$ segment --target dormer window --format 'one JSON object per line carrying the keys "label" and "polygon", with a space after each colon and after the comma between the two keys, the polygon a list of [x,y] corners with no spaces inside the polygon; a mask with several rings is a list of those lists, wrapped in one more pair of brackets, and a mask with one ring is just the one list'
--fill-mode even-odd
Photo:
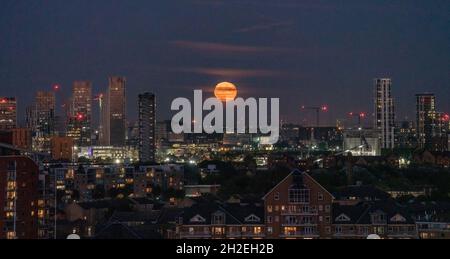
{"label": "dormer window", "polygon": [[202,223],[206,222],[205,218],[201,217],[203,216],[197,215],[193,217],[190,221],[192,223]]}
{"label": "dormer window", "polygon": [[251,215],[246,218],[245,217],[245,222],[253,223],[260,222],[261,220],[260,218],[253,214]]}
{"label": "dormer window", "polygon": [[224,225],[225,223],[225,214],[222,212],[219,211],[213,214],[212,215],[212,224],[215,225]]}
{"label": "dormer window", "polygon": [[337,222],[348,222],[352,220],[347,216],[348,215],[343,214],[339,215],[335,220]]}
{"label": "dormer window", "polygon": [[385,224],[387,223],[386,214],[382,213],[384,212],[379,211],[377,212],[372,214],[371,216],[372,224]]}
{"label": "dormer window", "polygon": [[392,222],[406,222],[406,220],[401,214],[397,214],[389,220]]}

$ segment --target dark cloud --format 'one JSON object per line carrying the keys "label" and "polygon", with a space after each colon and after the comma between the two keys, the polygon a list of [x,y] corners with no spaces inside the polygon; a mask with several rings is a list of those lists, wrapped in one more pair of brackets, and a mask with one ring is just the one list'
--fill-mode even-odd
{"label": "dark cloud", "polygon": [[263,31],[272,30],[289,27],[290,26],[294,24],[291,22],[273,22],[271,23],[267,23],[259,24],[241,28],[235,31],[235,32],[242,33],[252,32],[259,31],[257,32]]}

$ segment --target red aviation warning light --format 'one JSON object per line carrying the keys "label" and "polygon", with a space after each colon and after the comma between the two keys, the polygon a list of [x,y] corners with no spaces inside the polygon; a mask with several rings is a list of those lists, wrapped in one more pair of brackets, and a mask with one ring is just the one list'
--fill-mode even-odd
{"label": "red aviation warning light", "polygon": [[323,105],[321,108],[322,111],[324,112],[328,112],[329,108],[327,105]]}
{"label": "red aviation warning light", "polygon": [[55,91],[55,92],[60,90],[61,88],[62,87],[58,84],[54,84],[53,87],[53,91]]}
{"label": "red aviation warning light", "polygon": [[76,115],[76,119],[79,121],[83,121],[85,118],[86,117],[82,114],[80,113]]}
{"label": "red aviation warning light", "polygon": [[366,113],[362,112],[361,112],[359,116],[362,118],[365,118],[367,116]]}
{"label": "red aviation warning light", "polygon": [[449,122],[450,120],[450,115],[449,114],[445,114],[442,116],[442,120],[445,122]]}

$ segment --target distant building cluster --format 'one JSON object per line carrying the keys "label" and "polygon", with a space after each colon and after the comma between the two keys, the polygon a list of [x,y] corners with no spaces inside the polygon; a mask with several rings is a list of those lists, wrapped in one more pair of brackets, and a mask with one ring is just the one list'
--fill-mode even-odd
{"label": "distant building cluster", "polygon": [[[407,196],[429,196],[435,188],[427,186],[393,189],[388,192],[352,181],[362,168],[373,167],[399,170],[412,167],[449,170],[450,166],[449,115],[439,111],[436,96],[428,93],[416,95],[415,120],[399,121],[395,114],[396,101],[392,93],[394,85],[390,78],[379,78],[373,80],[373,121],[369,127],[364,122],[372,113],[352,112],[332,126],[320,125],[319,115],[329,107],[303,107],[318,112],[315,126],[281,122],[279,143],[266,145],[267,135],[258,133],[176,134],[171,131],[171,120],[157,120],[157,97],[151,92],[142,93],[134,100],[137,104],[137,121],[131,121],[127,116],[127,80],[123,77],[113,76],[108,79],[108,88],[102,93],[94,94],[92,82],[79,80],[73,83],[70,96],[65,98],[60,85],[54,85],[51,91],[37,91],[32,104],[21,104],[16,97],[0,97],[0,239],[41,239],[64,238],[71,234],[77,234],[84,238],[165,238],[169,239],[228,238],[258,239],[323,238],[366,238],[371,235],[387,239],[450,238],[449,220],[445,216],[450,210],[446,203],[415,203],[399,205],[395,199]],[[207,178],[236,171],[244,172],[244,176],[263,174],[281,167],[289,168],[293,172],[264,195],[250,198],[235,195],[225,201],[217,198],[222,189],[222,182],[203,183]],[[338,190],[327,190],[309,173],[314,170],[344,172],[348,185]],[[17,109],[22,106],[26,114],[24,119],[18,118]],[[230,167],[220,168],[220,163],[228,163]]]}

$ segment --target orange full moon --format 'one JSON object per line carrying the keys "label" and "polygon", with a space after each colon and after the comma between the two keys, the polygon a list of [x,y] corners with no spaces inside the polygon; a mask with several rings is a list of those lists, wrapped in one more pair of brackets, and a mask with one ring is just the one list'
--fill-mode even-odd
{"label": "orange full moon", "polygon": [[223,102],[233,101],[237,96],[238,91],[237,90],[236,86],[234,84],[227,82],[221,82],[223,83],[219,83],[216,87],[214,93],[217,99]]}

